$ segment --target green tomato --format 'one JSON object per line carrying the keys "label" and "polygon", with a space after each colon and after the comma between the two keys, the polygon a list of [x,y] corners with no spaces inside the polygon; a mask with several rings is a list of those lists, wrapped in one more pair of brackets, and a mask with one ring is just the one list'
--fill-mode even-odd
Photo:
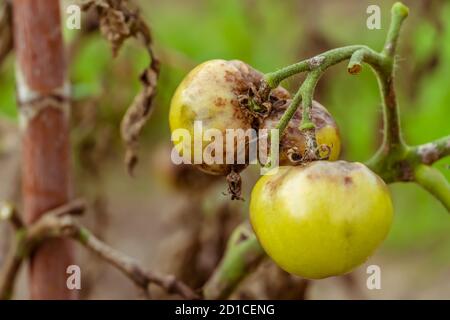
{"label": "green tomato", "polygon": [[308,279],[317,279],[344,274],[361,264],[372,254],[385,238],[390,228],[393,217],[393,208],[389,191],[383,180],[361,163],[316,161],[303,166],[280,167],[275,174],[263,176],[256,184],[252,192],[250,207],[250,217],[253,228],[261,244],[269,256],[282,268],[288,272]]}

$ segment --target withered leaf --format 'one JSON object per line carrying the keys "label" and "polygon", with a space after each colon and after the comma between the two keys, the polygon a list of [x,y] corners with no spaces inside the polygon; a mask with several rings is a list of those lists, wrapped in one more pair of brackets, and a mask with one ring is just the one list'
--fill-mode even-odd
{"label": "withered leaf", "polygon": [[121,124],[121,134],[126,147],[125,161],[128,171],[131,175],[138,160],[137,151],[138,143],[138,139],[142,130],[149,118],[152,112],[152,102],[155,95],[160,69],[158,60],[155,56],[152,47],[152,39],[150,29],[140,15],[138,10],[132,9],[130,3],[125,0],[88,0],[83,2],[82,9],[87,10],[94,6],[98,13],[100,21],[100,30],[102,34],[110,43],[112,47],[113,54],[116,55],[127,38],[136,38],[145,48],[150,58],[150,65],[142,73],[140,77],[143,88],[139,94],[134,99],[132,103],[126,112]]}

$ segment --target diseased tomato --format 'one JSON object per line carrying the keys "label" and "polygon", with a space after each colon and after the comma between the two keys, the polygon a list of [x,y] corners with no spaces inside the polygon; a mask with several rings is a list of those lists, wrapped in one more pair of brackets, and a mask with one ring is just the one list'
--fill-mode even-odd
{"label": "diseased tomato", "polygon": [[[328,157],[328,160],[333,161],[338,160],[341,146],[339,131],[336,122],[326,108],[316,101],[313,101],[311,112],[312,120],[315,125],[315,131],[317,143],[320,148],[326,146],[326,149],[320,151],[321,156]],[[295,165],[295,159],[299,159],[303,157],[305,152],[305,137],[302,133],[299,128],[302,118],[302,107],[299,107],[290,121],[283,134],[280,138],[280,146],[279,161],[280,165]],[[263,122],[261,128],[266,129],[270,129],[275,128],[286,109],[290,105],[291,101],[287,100],[285,104],[273,108],[271,113]]]}
{"label": "diseased tomato", "polygon": [[382,179],[361,163],[316,161],[302,166],[280,167],[278,173],[262,176],[252,191],[250,207],[250,219],[255,232],[261,244],[269,256],[283,269],[293,274],[306,278],[317,279],[344,274],[366,261],[385,238],[390,228],[393,217],[393,209],[389,191]]}
{"label": "diseased tomato", "polygon": [[[172,132],[178,129],[185,129],[190,133],[191,139],[175,144],[181,154],[184,147],[191,149],[191,160],[194,164],[194,125],[200,121],[204,132],[209,129],[215,129],[217,133],[222,134],[223,140],[222,154],[223,164],[213,163],[207,163],[203,157],[202,162],[195,164],[198,168],[207,173],[219,175],[228,175],[232,169],[237,172],[245,168],[248,163],[248,138],[244,135],[236,135],[230,139],[235,142],[226,145],[227,129],[232,130],[241,129],[245,131],[252,128],[257,129],[258,125],[255,115],[246,108],[241,106],[239,98],[260,85],[263,75],[241,61],[211,60],[199,65],[188,74],[178,87],[172,99],[170,109],[170,127]],[[206,139],[204,136],[200,144],[201,153],[205,152],[213,157],[218,157],[217,150],[208,151],[208,147],[214,139]],[[272,91],[272,95],[278,99],[289,99],[289,93],[280,87]],[[227,158],[234,159],[237,165],[238,152],[246,162],[235,166],[225,163]],[[239,150],[237,146],[247,146]]]}

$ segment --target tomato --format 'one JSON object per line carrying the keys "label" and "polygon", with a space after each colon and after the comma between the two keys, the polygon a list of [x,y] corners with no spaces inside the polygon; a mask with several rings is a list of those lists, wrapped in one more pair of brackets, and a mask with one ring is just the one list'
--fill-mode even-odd
{"label": "tomato", "polygon": [[159,183],[170,190],[172,190],[187,194],[193,194],[198,195],[204,193],[221,180],[218,176],[206,174],[196,169],[192,166],[188,164],[183,164],[177,165],[172,162],[170,158],[171,154],[171,146],[164,144],[155,146],[152,153],[151,162],[152,174]]}
{"label": "tomato", "polygon": [[[312,120],[315,125],[315,133],[318,146],[327,146],[326,150],[322,151],[320,154],[325,157],[327,156],[329,161],[336,161],[339,157],[341,144],[340,139],[339,130],[335,121],[326,108],[316,101],[313,101],[311,112]],[[288,125],[280,138],[280,146],[279,161],[280,165],[292,165],[296,164],[291,153],[295,153],[296,158],[301,158],[305,152],[305,138],[299,128],[302,118],[302,108],[299,107],[290,121]],[[289,99],[285,104],[273,109],[270,115],[263,122],[261,128],[266,129],[270,129],[275,128],[284,112],[291,102]]]}
{"label": "tomato", "polygon": [[[237,152],[247,152],[247,150],[240,150],[236,147],[232,148],[226,143],[226,129],[240,129],[247,130],[257,127],[254,115],[247,109],[241,106],[238,98],[249,91],[253,87],[258,87],[262,81],[263,75],[246,64],[240,61],[211,60],[199,65],[190,72],[180,84],[172,98],[169,117],[171,131],[173,132],[178,129],[186,129],[190,134],[190,140],[175,141],[177,149],[181,155],[184,147],[191,150],[191,160],[194,164],[194,124],[201,120],[203,133],[209,129],[213,129],[222,134],[223,140],[222,156],[223,163],[211,162],[206,162],[203,156],[202,162],[195,164],[201,170],[211,174],[226,175],[230,173],[232,168],[237,171],[244,169],[249,159],[244,154],[245,162],[236,166],[225,163],[226,157],[237,160]],[[235,136],[234,141],[234,146],[246,146],[246,136]],[[203,138],[200,143],[201,153],[208,151],[207,147],[213,141]],[[289,98],[289,94],[284,89],[275,89],[273,93],[281,98]]]}
{"label": "tomato", "polygon": [[250,217],[253,228],[262,246],[270,257],[282,268],[288,272],[306,278],[317,279],[344,274],[366,261],[385,238],[390,228],[393,217],[393,208],[389,191],[383,180],[361,163],[319,161],[315,161],[306,165],[281,167],[276,174],[262,176],[252,191],[250,206]]}

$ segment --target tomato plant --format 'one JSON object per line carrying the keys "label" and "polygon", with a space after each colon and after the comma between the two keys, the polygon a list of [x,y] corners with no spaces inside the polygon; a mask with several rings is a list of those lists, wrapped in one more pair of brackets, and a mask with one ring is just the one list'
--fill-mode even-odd
{"label": "tomato plant", "polygon": [[[259,88],[260,96],[265,97],[284,80],[298,73],[306,73],[306,78],[281,115],[274,116],[278,122],[269,126],[279,129],[281,137],[290,137],[293,133],[304,145],[304,152],[296,160],[297,167],[281,167],[276,174],[262,177],[253,189],[250,210],[250,218],[256,237],[244,224],[236,230],[229,242],[229,246],[221,264],[205,288],[205,296],[212,298],[220,298],[226,296],[248,272],[250,268],[264,253],[263,247],[269,256],[285,270],[307,278],[320,278],[346,273],[366,260],[383,240],[390,228],[393,212],[391,200],[385,184],[399,181],[417,183],[431,193],[450,211],[450,185],[441,172],[431,166],[436,161],[450,154],[450,136],[417,146],[407,145],[403,138],[399,118],[399,110],[395,89],[395,78],[396,48],[402,23],[410,10],[400,2],[393,4],[391,12],[391,22],[383,51],[377,52],[366,46],[356,45],[334,49],[281,69],[264,75],[264,81]],[[384,126],[382,143],[375,155],[364,165],[344,162],[322,162],[319,144],[330,144],[338,135],[332,134],[327,141],[321,140],[319,125],[314,119],[314,91],[319,80],[328,68],[345,60],[349,60],[347,70],[352,75],[360,73],[364,63],[370,65],[378,80],[381,91]],[[212,290],[216,286],[220,286],[222,290]],[[233,278],[228,276],[234,270]],[[301,118],[296,114],[301,110]],[[233,264],[240,268],[232,269]]]}
{"label": "tomato plant", "polygon": [[[69,96],[62,34],[57,30],[61,23],[59,1],[16,0],[0,2],[0,43],[0,61],[16,43],[18,100],[21,123],[23,152],[24,220],[13,205],[7,203],[0,208],[0,219],[9,221],[15,234],[11,237],[12,245],[0,270],[0,299],[11,298],[20,267],[27,259],[31,260],[30,287],[34,298],[77,298],[66,286],[66,265],[72,262],[72,248],[66,238],[70,238],[93,252],[127,276],[149,298],[150,287],[158,286],[163,295],[175,294],[187,299],[229,298],[247,275],[268,261],[271,267],[262,271],[261,282],[270,292],[273,288],[264,276],[275,269],[278,294],[295,283],[294,296],[304,298],[304,287],[311,283],[308,279],[319,279],[348,273],[368,259],[382,243],[389,232],[394,215],[391,197],[386,185],[396,182],[413,183],[424,188],[450,211],[450,186],[444,175],[433,166],[441,159],[450,155],[450,135],[419,145],[409,145],[402,133],[397,95],[397,74],[401,70],[396,50],[402,24],[410,10],[400,2],[392,5],[390,25],[383,48],[379,52],[365,45],[351,45],[326,51],[304,60],[267,73],[255,70],[248,61],[271,70],[277,62],[271,56],[286,50],[270,43],[268,34],[281,38],[289,33],[295,39],[298,20],[284,21],[282,14],[275,19],[276,28],[265,34],[256,19],[248,19],[249,28],[241,24],[236,30],[241,36],[234,37],[229,21],[237,17],[224,9],[226,20],[213,25],[223,27],[223,39],[205,29],[213,40],[201,48],[202,53],[192,59],[183,55],[190,50],[157,47],[162,59],[155,58],[151,33],[139,10],[126,0],[86,0],[80,9],[92,11],[86,34],[97,28],[109,42],[114,56],[127,38],[134,38],[143,49],[144,55],[133,54],[145,68],[138,77],[142,87],[120,123],[120,132],[126,148],[125,162],[130,173],[137,162],[138,137],[153,111],[152,105],[157,86],[171,96],[175,85],[179,83],[170,103],[169,120],[172,134],[181,131],[188,134],[176,142],[171,154],[188,160],[191,164],[170,162],[164,148],[160,156],[153,136],[149,148],[155,157],[157,172],[151,178],[161,178],[172,191],[182,194],[180,229],[173,233],[179,245],[170,262],[174,275],[147,270],[135,260],[109,246],[74,217],[86,209],[85,201],[69,201],[71,194],[69,131],[75,122],[75,147],[85,161],[80,161],[85,174],[95,176],[95,209],[103,207],[99,172],[114,141],[111,126],[103,132],[95,107],[100,97],[81,103],[83,108],[74,108],[74,121],[69,121],[69,105],[78,96],[101,95],[101,83],[114,74],[123,75],[136,67],[127,59],[120,69],[102,74],[91,60],[81,71],[93,76],[94,89],[76,87],[85,94]],[[368,161],[357,163],[340,160],[341,149],[349,150],[333,117],[343,108],[342,114],[351,119],[357,118],[346,104],[320,98],[332,112],[315,100],[317,84],[328,69],[347,60],[347,73],[357,76],[365,65],[373,71],[380,89],[383,127],[378,149]],[[243,202],[229,202],[216,188],[225,175],[231,200],[241,199],[241,173],[253,178],[251,171],[243,172],[252,163],[260,165],[263,175],[253,187],[248,215]],[[119,118],[114,112],[129,98],[122,81],[118,86],[109,84],[103,91],[108,94],[100,119],[113,122]],[[163,32],[174,32],[182,43],[192,42],[201,28],[192,23],[182,32],[175,27],[177,16]],[[236,48],[245,48],[240,60],[226,60],[238,55],[221,49],[220,43],[225,39]],[[283,88],[284,81],[302,73],[301,84],[291,92]],[[361,133],[337,117],[345,139],[349,133],[355,136]],[[251,153],[253,141],[272,146],[256,157]],[[179,75],[187,74],[181,82],[167,84],[166,69]],[[69,49],[77,51],[82,45],[81,38],[75,37]],[[165,100],[157,110],[160,117],[167,118]],[[159,196],[159,190],[142,188],[146,196]],[[232,130],[232,138],[211,146],[218,136],[227,137]],[[278,154],[281,167],[266,172],[274,163]],[[429,81],[429,95],[438,96],[436,88]],[[353,105],[363,111],[365,103],[358,98]],[[302,47],[316,53],[313,41]],[[206,135],[196,139],[197,124]],[[424,64],[433,69],[437,56]],[[263,52],[263,57],[252,58],[252,51]],[[176,220],[159,208],[166,220]],[[178,203],[171,192],[167,202]],[[253,12],[242,12],[242,19],[250,17]],[[295,282],[289,273],[301,276]],[[126,215],[127,223],[137,215]],[[425,51],[434,48],[430,40]],[[225,59],[206,60],[218,55]],[[151,234],[147,225],[142,225],[145,232]],[[160,77],[160,61],[165,67]],[[264,67],[260,60],[271,60]],[[49,282],[57,273],[58,281]],[[97,46],[92,56],[99,56]],[[156,125],[159,139],[162,130]],[[97,227],[105,225],[100,218]],[[366,124],[360,120],[359,130]],[[339,87],[335,81],[328,86]],[[82,185],[78,190],[88,193]],[[268,8],[268,1],[260,6]]]}

